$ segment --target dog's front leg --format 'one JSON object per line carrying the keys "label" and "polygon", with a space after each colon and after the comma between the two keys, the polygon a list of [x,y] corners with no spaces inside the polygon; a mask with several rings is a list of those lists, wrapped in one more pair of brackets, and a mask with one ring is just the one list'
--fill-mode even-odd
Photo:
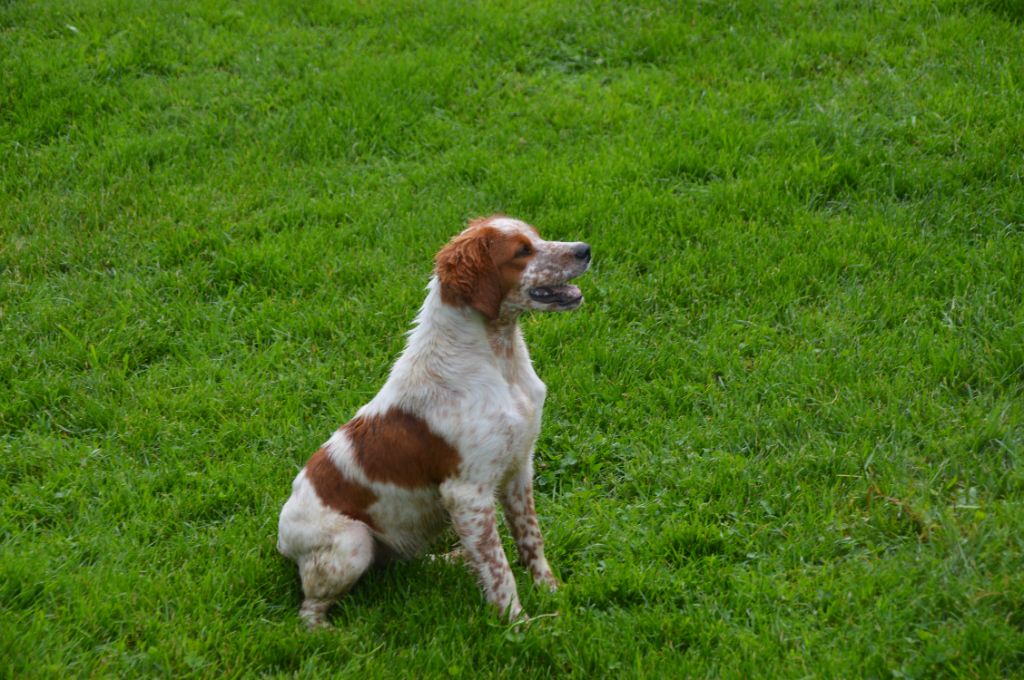
{"label": "dog's front leg", "polygon": [[446,482],[440,489],[445,506],[451,517],[465,553],[465,558],[477,575],[487,601],[494,605],[510,619],[515,619],[523,615],[516,588],[516,584],[498,533],[494,498],[486,486],[469,484],[464,482]]}
{"label": "dog's front leg", "polygon": [[532,466],[528,462],[523,470],[512,476],[502,489],[501,497],[505,512],[506,521],[516,542],[520,562],[530,570],[535,584],[544,584],[554,591],[558,584],[544,555],[544,545],[535,510],[532,486]]}

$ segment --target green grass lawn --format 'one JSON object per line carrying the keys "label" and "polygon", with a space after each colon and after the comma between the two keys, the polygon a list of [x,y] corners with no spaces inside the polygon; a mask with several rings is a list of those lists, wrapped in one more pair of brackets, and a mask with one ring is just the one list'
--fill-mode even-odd
{"label": "green grass lawn", "polygon": [[[1024,7],[1015,0],[570,3],[369,2],[6,1],[0,15],[0,676],[587,677],[1022,677],[1024,668]],[[277,515],[299,465],[382,384],[423,295],[434,252],[472,216],[501,211],[535,223],[548,238],[590,241],[596,264],[580,282],[589,300],[578,314],[527,317],[524,331],[550,394],[537,456],[537,502],[552,564],[565,586],[556,596],[536,592],[515,569],[532,627],[512,630],[493,615],[463,568],[417,561],[369,574],[333,613],[334,631],[306,633],[296,616],[301,594],[295,568],[275,553]]]}

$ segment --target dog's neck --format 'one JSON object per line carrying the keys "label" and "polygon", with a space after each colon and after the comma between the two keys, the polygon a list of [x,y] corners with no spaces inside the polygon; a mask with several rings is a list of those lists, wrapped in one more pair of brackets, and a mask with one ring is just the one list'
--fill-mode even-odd
{"label": "dog's neck", "polygon": [[496,356],[508,359],[513,358],[516,353],[517,344],[521,344],[521,334],[518,322],[521,310],[508,310],[502,309],[497,319],[485,321],[486,334],[491,347]]}
{"label": "dog's neck", "polygon": [[458,355],[479,357],[488,354],[499,364],[515,364],[523,344],[518,322],[520,312],[516,310],[503,310],[497,319],[489,320],[469,306],[456,306],[445,303],[442,299],[439,281],[433,276],[428,285],[428,293],[415,321],[403,357],[418,363],[450,362],[457,359]]}

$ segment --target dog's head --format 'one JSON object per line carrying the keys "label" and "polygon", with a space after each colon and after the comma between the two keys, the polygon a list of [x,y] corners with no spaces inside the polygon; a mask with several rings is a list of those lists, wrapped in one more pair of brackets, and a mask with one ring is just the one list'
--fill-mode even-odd
{"label": "dog's head", "polygon": [[587,271],[591,260],[591,249],[587,243],[544,241],[534,227],[515,219],[497,215],[471,221],[468,227],[449,242],[436,256],[436,273],[441,289],[442,301],[454,305],[468,305],[492,321],[504,314],[528,310],[565,311],[576,309],[582,304],[583,296],[579,288],[567,282]]}

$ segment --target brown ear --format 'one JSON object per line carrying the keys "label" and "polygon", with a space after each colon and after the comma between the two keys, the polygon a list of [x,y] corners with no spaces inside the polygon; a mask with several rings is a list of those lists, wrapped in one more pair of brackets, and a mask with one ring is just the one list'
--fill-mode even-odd
{"label": "brown ear", "polygon": [[469,305],[491,320],[497,319],[504,293],[499,272],[491,254],[491,247],[495,234],[492,228],[475,228],[462,233],[450,241],[436,256],[435,269],[441,288],[442,302],[453,305]]}

